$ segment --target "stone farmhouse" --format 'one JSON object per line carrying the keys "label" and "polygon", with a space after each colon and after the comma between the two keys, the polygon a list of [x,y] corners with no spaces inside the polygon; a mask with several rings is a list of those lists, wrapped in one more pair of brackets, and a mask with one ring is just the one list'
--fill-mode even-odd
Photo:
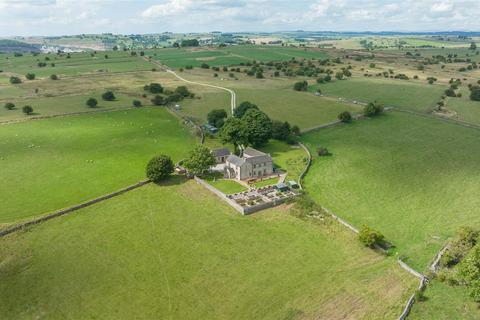
{"label": "stone farmhouse", "polygon": [[245,180],[259,178],[269,176],[273,174],[273,164],[272,157],[268,154],[262,152],[249,147],[247,147],[243,152],[242,158],[232,154],[231,154],[226,158],[224,170],[224,174],[226,178],[241,180]]}

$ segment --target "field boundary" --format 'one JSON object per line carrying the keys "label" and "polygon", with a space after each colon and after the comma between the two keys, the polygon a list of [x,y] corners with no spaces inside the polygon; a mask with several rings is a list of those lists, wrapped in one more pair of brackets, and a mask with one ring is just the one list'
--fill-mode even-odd
{"label": "field boundary", "polygon": [[24,229],[30,226],[36,225],[47,221],[76,211],[87,207],[111,198],[118,196],[127,192],[143,186],[152,182],[148,179],[147,179],[121,189],[110,193],[67,208],[58,210],[52,213],[18,224],[12,226],[0,231],[0,238],[10,234]]}
{"label": "field boundary", "polygon": [[312,158],[311,154],[309,150],[303,143],[299,142],[299,146],[305,151],[308,157],[307,163],[305,167],[299,176],[298,183],[301,189],[303,190],[302,181],[305,176],[307,173],[310,167],[312,162]]}

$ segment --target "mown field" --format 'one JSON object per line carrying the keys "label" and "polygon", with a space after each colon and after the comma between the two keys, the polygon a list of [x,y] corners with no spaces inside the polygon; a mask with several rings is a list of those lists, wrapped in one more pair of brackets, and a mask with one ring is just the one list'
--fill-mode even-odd
{"label": "mown field", "polygon": [[0,313],[7,319],[46,317],[50,319],[87,318],[117,319],[123,318],[228,319],[292,319],[296,318],[357,319],[388,319],[397,317],[416,281],[393,261],[361,246],[350,233],[334,223],[314,224],[290,216],[286,207],[270,210],[248,217],[241,216],[193,181],[173,179],[161,186],[149,185],[75,213],[35,227],[28,231],[14,234],[0,240],[0,278]]}
{"label": "mown field", "polygon": [[212,66],[235,65],[242,63],[250,62],[254,60],[266,62],[269,61],[280,61],[289,60],[293,58],[310,58],[323,59],[329,57],[326,53],[317,49],[304,49],[284,47],[262,46],[233,46],[225,48],[178,48],[151,50],[146,51],[146,54],[166,65],[173,68],[181,68],[190,65],[198,68],[202,63],[206,63]]}
{"label": "mown field", "polygon": [[310,194],[321,203],[357,226],[366,224],[379,230],[395,245],[400,255],[404,256],[411,265],[423,271],[439,249],[458,227],[465,225],[480,226],[479,210],[480,200],[475,196],[480,186],[480,175],[476,164],[480,151],[477,147],[480,131],[431,119],[394,112],[376,119],[361,121],[353,124],[323,130],[306,135],[303,140],[314,153],[317,146],[326,146],[334,156],[321,158],[316,157],[304,183]]}
{"label": "mown field", "polygon": [[424,112],[431,111],[436,104],[440,99],[446,87],[439,85],[422,84],[417,82],[409,82],[401,80],[377,79],[353,78],[348,80],[334,81],[324,84],[317,84],[310,86],[309,91],[315,91],[319,88],[323,94],[366,102],[376,101],[380,103],[419,112]]}
{"label": "mown field", "polygon": [[154,155],[160,153],[168,154],[176,161],[180,160],[192,147],[194,140],[189,131],[181,123],[164,108],[150,108],[48,119],[0,126],[0,178],[2,182],[0,196],[2,207],[0,215],[0,223],[6,223],[40,214],[72,205],[116,190],[139,181],[145,177],[144,171],[147,161]]}

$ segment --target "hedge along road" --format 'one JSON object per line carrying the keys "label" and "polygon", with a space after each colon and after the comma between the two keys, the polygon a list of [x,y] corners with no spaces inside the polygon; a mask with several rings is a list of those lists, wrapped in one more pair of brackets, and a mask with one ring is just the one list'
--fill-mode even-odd
{"label": "hedge along road", "polygon": [[180,80],[185,82],[188,83],[203,86],[214,88],[226,91],[231,95],[231,110],[232,116],[236,105],[236,93],[232,90],[231,89],[219,86],[192,81],[186,79],[182,77],[172,70],[160,63],[159,62],[150,60],[146,58],[144,58],[145,60],[150,62],[160,67]]}

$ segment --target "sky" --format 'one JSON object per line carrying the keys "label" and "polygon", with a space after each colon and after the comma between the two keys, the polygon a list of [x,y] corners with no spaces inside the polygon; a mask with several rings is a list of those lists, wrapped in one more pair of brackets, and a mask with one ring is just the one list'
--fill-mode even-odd
{"label": "sky", "polygon": [[107,32],[125,34],[172,32],[184,33],[216,31],[231,32],[268,32],[294,30],[327,31],[480,31],[480,0],[300,0],[120,0],[0,0],[0,36],[65,35],[88,33],[103,33]]}

